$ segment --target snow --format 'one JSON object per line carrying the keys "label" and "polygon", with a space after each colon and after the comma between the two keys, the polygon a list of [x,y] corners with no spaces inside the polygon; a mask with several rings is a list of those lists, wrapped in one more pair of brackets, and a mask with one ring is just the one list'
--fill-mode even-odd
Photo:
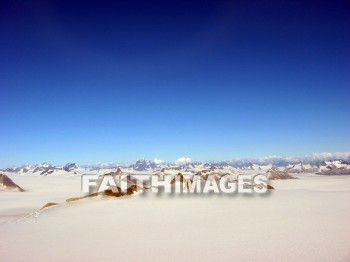
{"label": "snow", "polygon": [[[298,174],[299,179],[272,181],[274,189],[267,195],[170,195],[142,194],[121,198],[109,198],[97,197],[65,204],[65,198],[80,196],[80,176],[49,176],[8,174],[13,181],[28,191],[23,193],[13,192],[0,192],[0,254],[2,261],[77,261],[94,261],[98,260],[113,261],[119,260],[130,261],[165,261],[263,261],[350,261],[350,225],[348,220],[350,216],[350,176],[322,176],[311,174]],[[57,202],[61,205],[41,210],[39,209],[48,202]]]}

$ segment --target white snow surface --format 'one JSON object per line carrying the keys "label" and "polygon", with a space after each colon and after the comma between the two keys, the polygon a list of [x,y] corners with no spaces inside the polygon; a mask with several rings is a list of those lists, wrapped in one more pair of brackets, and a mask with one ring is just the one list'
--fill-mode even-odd
{"label": "white snow surface", "polygon": [[[350,261],[350,176],[320,176],[312,174],[296,174],[300,179],[272,181],[276,189],[265,195],[172,195],[138,194],[128,197],[117,198],[97,197],[65,204],[65,199],[82,195],[80,191],[80,176],[49,176],[8,174],[10,178],[28,192],[0,192],[0,261],[190,261]],[[39,210],[46,202],[57,202],[61,205]]]}

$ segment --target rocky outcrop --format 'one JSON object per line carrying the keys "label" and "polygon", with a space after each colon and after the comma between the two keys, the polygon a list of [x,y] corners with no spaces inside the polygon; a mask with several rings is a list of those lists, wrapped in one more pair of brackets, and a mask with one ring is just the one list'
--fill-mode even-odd
{"label": "rocky outcrop", "polygon": [[171,182],[171,184],[174,184],[176,182],[185,182],[185,180],[184,176],[180,173],[178,173],[173,179]]}
{"label": "rocky outcrop", "polygon": [[23,189],[11,180],[8,176],[4,174],[0,174],[0,189],[9,190],[15,190],[20,192],[24,192],[25,190]]}
{"label": "rocky outcrop", "polygon": [[41,175],[45,175],[43,176],[49,175],[54,173],[54,170],[52,169],[48,169],[43,171],[39,174]]}
{"label": "rocky outcrop", "polygon": [[123,174],[122,173],[122,171],[119,167],[115,170],[117,171],[111,171],[113,172],[106,173],[100,176],[115,176]]}
{"label": "rocky outcrop", "polygon": [[54,202],[50,202],[46,204],[41,208],[41,210],[52,206],[58,205],[59,204]]}
{"label": "rocky outcrop", "polygon": [[281,171],[276,168],[272,168],[268,171],[267,172],[269,181],[270,180],[287,179],[295,179],[297,178],[290,175],[285,171]]}
{"label": "rocky outcrop", "polygon": [[93,197],[100,195],[101,191],[100,193],[97,193],[90,194],[86,196],[76,197],[70,198],[66,200],[67,203],[76,201],[88,198]]}
{"label": "rocky outcrop", "polygon": [[101,195],[117,197],[125,196],[126,195],[131,195],[135,193],[133,192],[137,192],[141,190],[141,188],[136,185],[131,185],[128,189],[123,191],[120,187],[116,186],[112,186],[106,190],[102,192],[102,194]]}
{"label": "rocky outcrop", "polygon": [[138,192],[142,190],[142,188],[136,185],[132,185],[126,190],[122,190],[120,187],[116,186],[111,186],[107,189],[101,192],[98,192],[84,196],[79,197],[75,197],[67,199],[66,202],[72,202],[88,198],[99,196],[118,197],[126,196],[128,195],[132,195],[136,192]]}

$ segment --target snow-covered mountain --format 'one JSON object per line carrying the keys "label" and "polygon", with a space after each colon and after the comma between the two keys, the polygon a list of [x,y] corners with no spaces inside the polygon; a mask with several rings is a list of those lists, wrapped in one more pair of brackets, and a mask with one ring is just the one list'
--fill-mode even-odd
{"label": "snow-covered mountain", "polygon": [[157,167],[156,163],[151,160],[147,160],[141,159],[143,160],[137,160],[135,164],[131,166],[134,170],[141,171],[151,170],[156,168]]}
{"label": "snow-covered mountain", "polygon": [[213,162],[204,163],[202,162],[189,162],[173,163],[157,162],[150,160],[141,159],[130,165],[115,165],[109,166],[101,165],[80,167],[74,163],[68,163],[63,166],[55,166],[45,162],[41,164],[31,166],[27,165],[19,167],[9,168],[2,170],[5,172],[23,174],[56,175],[66,174],[69,175],[78,174],[97,173],[101,175],[111,173],[115,173],[117,169],[122,173],[133,174],[144,173],[160,173],[179,172],[193,174],[198,173],[209,174],[207,173],[224,174],[255,173],[267,173],[273,170],[290,174],[305,173],[314,173],[324,175],[350,175],[350,163],[344,160],[340,159],[321,161],[300,161],[296,163],[294,161],[290,162],[286,161],[284,165],[276,165],[274,161],[270,162],[241,162],[237,163],[233,161]]}
{"label": "snow-covered mountain", "polygon": [[94,170],[103,169],[109,169],[121,167],[125,167],[128,166],[124,163],[110,162],[102,162],[104,163],[100,163],[90,164],[80,165],[80,167],[88,169],[96,169]]}
{"label": "snow-covered mountain", "polygon": [[78,167],[75,163],[67,163],[67,164],[63,166],[63,170],[67,171],[68,172],[73,171],[79,168]]}
{"label": "snow-covered mountain", "polygon": [[63,166],[64,167],[56,166],[55,166],[46,162],[41,163],[43,164],[34,165],[30,166],[31,165],[28,165],[17,167],[3,169],[4,172],[15,173],[23,174],[30,173],[43,175],[47,175],[59,173],[71,173],[73,174],[78,172],[80,168],[74,163],[69,163]]}
{"label": "snow-covered mountain", "polygon": [[253,164],[265,165],[270,164],[274,166],[285,166],[289,164],[293,164],[293,165],[301,163],[306,164],[312,163],[312,164],[325,162],[326,161],[332,161],[336,160],[341,161],[350,162],[350,152],[330,153],[327,152],[323,153],[315,153],[310,155],[295,157],[283,157],[273,156],[256,158],[236,159],[231,160],[226,162],[230,163],[231,165],[239,167],[248,165]]}

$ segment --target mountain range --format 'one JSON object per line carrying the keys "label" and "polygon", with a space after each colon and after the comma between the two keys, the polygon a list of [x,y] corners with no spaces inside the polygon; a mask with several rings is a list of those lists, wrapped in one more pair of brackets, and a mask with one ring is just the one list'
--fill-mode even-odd
{"label": "mountain range", "polygon": [[37,174],[45,176],[55,174],[67,174],[69,175],[84,174],[91,172],[100,172],[104,173],[113,172],[117,169],[121,172],[132,173],[145,172],[143,173],[164,172],[171,170],[175,170],[183,172],[192,172],[190,173],[202,172],[206,170],[225,170],[230,173],[237,173],[244,171],[267,172],[271,170],[277,170],[289,173],[314,173],[326,175],[345,175],[350,174],[350,162],[341,159],[337,159],[326,161],[320,161],[312,160],[300,162],[283,160],[285,161],[268,161],[264,162],[260,161],[256,162],[234,161],[210,162],[205,163],[201,162],[171,163],[164,163],[166,162],[157,163],[151,160],[140,159],[131,165],[109,165],[109,167],[97,165],[81,166],[81,167],[74,163],[68,163],[63,166],[56,166],[45,162],[38,165],[26,165],[18,167],[8,168],[0,170],[4,172],[24,174]]}

